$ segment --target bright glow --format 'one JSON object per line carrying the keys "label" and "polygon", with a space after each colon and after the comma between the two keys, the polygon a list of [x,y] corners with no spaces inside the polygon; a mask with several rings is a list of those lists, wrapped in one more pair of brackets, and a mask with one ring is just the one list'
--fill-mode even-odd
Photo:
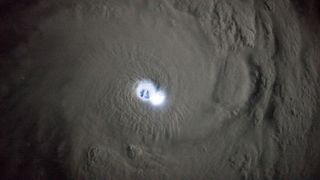
{"label": "bright glow", "polygon": [[164,103],[166,97],[164,92],[158,89],[155,84],[151,81],[147,80],[139,81],[136,89],[136,94],[139,99],[145,102],[148,102],[155,106],[156,106],[160,105]]}
{"label": "bright glow", "polygon": [[165,94],[161,91],[156,92],[153,96],[150,97],[150,101],[153,105],[158,106],[156,105],[160,105],[164,102],[165,98]]}

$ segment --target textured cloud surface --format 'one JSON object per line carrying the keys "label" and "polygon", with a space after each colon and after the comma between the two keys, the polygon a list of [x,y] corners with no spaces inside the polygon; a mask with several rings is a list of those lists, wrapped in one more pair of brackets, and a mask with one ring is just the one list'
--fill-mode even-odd
{"label": "textured cloud surface", "polygon": [[[1,125],[0,140],[0,179],[48,179],[167,180],[188,179],[192,180],[229,179],[319,179],[320,152],[319,134],[319,38],[319,25],[316,0],[305,3],[299,1],[253,0],[238,1],[234,0],[173,0],[159,1],[155,0],[115,1],[110,0],[76,1],[69,0],[16,3],[0,3],[0,48],[0,121]],[[143,102],[137,93],[137,83],[146,79],[165,92],[165,104],[158,106]]]}

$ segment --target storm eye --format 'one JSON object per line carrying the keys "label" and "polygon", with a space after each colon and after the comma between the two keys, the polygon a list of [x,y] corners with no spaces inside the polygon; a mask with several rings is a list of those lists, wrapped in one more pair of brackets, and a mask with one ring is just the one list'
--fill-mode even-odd
{"label": "storm eye", "polygon": [[136,94],[136,95],[140,100],[151,104],[155,106],[156,106],[160,105],[164,103],[166,97],[164,92],[159,89],[159,86],[156,86],[152,81],[148,80],[142,80],[137,83]]}

